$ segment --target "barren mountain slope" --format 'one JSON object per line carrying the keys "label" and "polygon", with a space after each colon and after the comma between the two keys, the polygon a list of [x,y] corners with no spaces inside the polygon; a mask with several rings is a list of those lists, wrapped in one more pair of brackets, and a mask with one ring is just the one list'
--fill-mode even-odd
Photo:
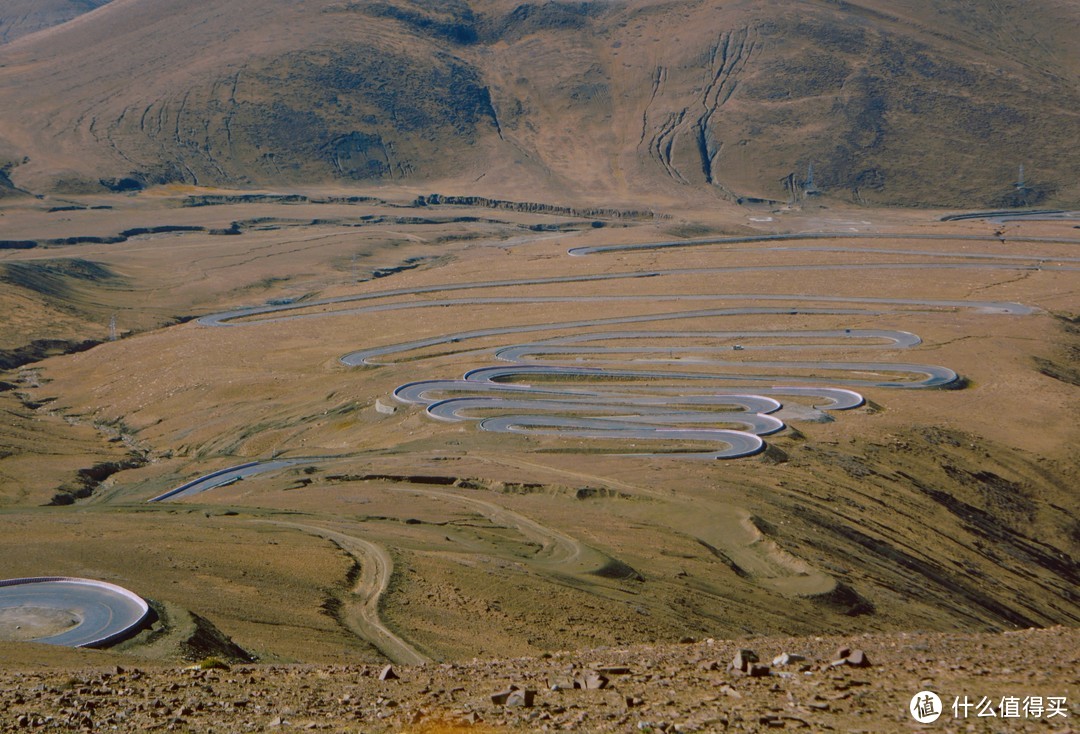
{"label": "barren mountain slope", "polygon": [[66,22],[106,3],[110,0],[3,0],[0,4],[0,45],[25,35]]}
{"label": "barren mountain slope", "polygon": [[[543,189],[590,196],[684,195],[694,190],[731,197],[786,198],[785,179],[801,188],[813,163],[813,185],[837,196],[873,203],[968,205],[1069,202],[1078,198],[1078,54],[1070,40],[1080,24],[1080,13],[1072,3],[945,3],[938,0],[785,3],[754,0],[720,4],[712,0],[523,3],[492,0],[353,2],[322,0],[296,2],[119,0],[78,23],[8,45],[0,53],[0,102],[5,152],[14,182],[30,189],[124,187],[167,181],[237,185],[340,180],[454,181],[472,194]],[[1020,164],[1026,165],[1026,190],[1013,189]]]}

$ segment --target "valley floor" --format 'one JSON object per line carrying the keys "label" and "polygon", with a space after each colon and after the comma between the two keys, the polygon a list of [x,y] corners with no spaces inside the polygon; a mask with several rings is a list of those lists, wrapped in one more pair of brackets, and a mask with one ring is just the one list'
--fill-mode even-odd
{"label": "valley floor", "polygon": [[[0,359],[0,552],[5,577],[66,576],[108,580],[149,600],[157,622],[108,653],[84,654],[6,643],[0,649],[0,726],[239,731],[290,726],[337,731],[440,730],[466,724],[497,729],[662,730],[795,728],[879,731],[910,729],[907,702],[921,689],[1002,705],[1000,715],[939,720],[941,730],[1071,728],[1076,705],[1080,567],[1077,301],[1080,233],[1073,218],[943,220],[944,212],[725,206],[661,212],[429,197],[418,203],[416,191],[251,193],[174,187],[126,197],[7,201],[0,210],[11,247],[0,252]],[[784,651],[808,656],[808,663],[750,679],[724,670],[739,646],[755,649],[765,664]],[[555,690],[593,665],[625,667],[602,688]],[[493,705],[489,695],[512,683],[537,692],[532,707]],[[828,667],[839,645],[863,648],[872,668]],[[171,669],[210,655],[234,665],[230,671]],[[1032,715],[1034,701],[1064,698],[1068,716]],[[1028,716],[1006,716],[1013,698],[1028,699]],[[104,660],[125,672],[71,672]],[[401,678],[376,680],[389,661]]]}

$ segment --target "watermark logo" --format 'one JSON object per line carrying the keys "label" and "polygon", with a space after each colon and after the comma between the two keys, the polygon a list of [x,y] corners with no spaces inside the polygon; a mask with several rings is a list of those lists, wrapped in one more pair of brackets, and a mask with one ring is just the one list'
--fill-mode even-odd
{"label": "watermark logo", "polygon": [[934,723],[951,708],[951,716],[953,720],[973,718],[1028,719],[1039,719],[1070,718],[1070,712],[1067,697],[1061,696],[1005,696],[995,699],[985,696],[976,699],[965,696],[955,696],[950,707],[944,706],[940,696],[930,691],[921,691],[911,698],[909,705],[909,712],[915,721],[922,724]]}
{"label": "watermark logo", "polygon": [[941,715],[943,711],[942,702],[938,695],[929,691],[923,691],[913,696],[909,705],[909,710],[912,716],[917,722],[926,724],[935,722]]}

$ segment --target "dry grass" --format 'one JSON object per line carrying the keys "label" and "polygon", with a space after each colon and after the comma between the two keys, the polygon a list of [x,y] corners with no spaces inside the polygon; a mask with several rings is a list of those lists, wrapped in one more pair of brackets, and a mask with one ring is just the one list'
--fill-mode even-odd
{"label": "dry grass", "polygon": [[[930,0],[896,4],[873,0],[838,5],[634,0],[592,5],[481,1],[427,7],[401,0],[370,6],[345,2],[270,6],[250,0],[200,5],[139,2],[119,4],[0,48],[0,109],[4,110],[0,160],[15,184],[34,191],[92,192],[154,183],[197,188],[337,182],[407,183],[425,194],[436,180],[444,192],[564,203],[628,201],[663,206],[689,200],[703,207],[741,196],[786,201],[783,178],[803,179],[813,162],[816,185],[838,200],[913,205],[974,206],[1077,202],[1076,83],[1080,61],[1073,42],[1080,19],[1074,3],[969,4],[953,12]],[[1013,189],[1019,164],[1026,164],[1029,189],[1018,197]]]}
{"label": "dry grass", "polygon": [[[1070,336],[1050,313],[1068,310],[1077,275],[1053,270],[778,271],[772,270],[483,290],[473,295],[760,293],[1018,301],[1045,310],[1027,317],[907,308],[880,314],[772,314],[675,322],[680,329],[897,328],[919,333],[924,345],[882,358],[948,365],[971,381],[968,389],[949,391],[866,390],[876,408],[847,412],[831,423],[805,423],[770,440],[773,450],[758,458],[714,463],[610,455],[608,444],[555,437],[497,435],[429,420],[415,407],[380,415],[373,404],[409,380],[452,378],[492,360],[469,350],[505,342],[491,338],[385,367],[346,369],[336,359],[353,349],[490,326],[571,321],[593,314],[670,313],[686,303],[636,302],[461,305],[343,315],[216,329],[189,323],[153,330],[36,365],[4,399],[19,416],[2,434],[15,450],[0,458],[0,539],[7,575],[66,574],[102,578],[208,619],[241,646],[267,660],[378,660],[379,652],[349,630],[357,560],[311,527],[385,548],[395,568],[380,610],[387,626],[430,657],[454,659],[701,637],[912,629],[988,629],[1075,622],[1076,531],[1075,386],[1043,374],[1034,358],[1058,359]],[[928,259],[870,252],[891,248],[1012,254],[1037,251],[1048,263],[1075,255],[1067,245],[845,240],[857,253],[781,253],[741,246],[568,258],[567,245],[662,239],[661,224],[593,231],[507,246],[497,238],[522,236],[519,215],[488,212],[503,224],[380,225],[354,232],[327,224],[222,237],[196,233],[63,250],[123,273],[127,287],[109,294],[120,313],[191,314],[279,297],[323,297],[467,281],[674,268],[910,262]],[[238,482],[179,504],[143,505],[145,500],[201,473],[274,454],[341,457]],[[141,220],[215,223],[237,217],[237,210],[176,210],[168,192],[115,202],[113,227]],[[72,508],[39,508],[79,468],[136,453],[147,465],[115,474]],[[990,233],[990,223],[934,225],[925,213],[860,211],[856,216],[888,231]],[[850,213],[815,211],[771,213],[784,229],[827,228]],[[680,218],[730,230],[751,224],[745,209],[680,214]],[[367,271],[425,257],[420,267],[362,283],[353,282],[352,253]],[[44,213],[24,204],[4,211],[28,233],[58,226]],[[800,358],[863,359],[859,351],[813,344]],[[64,306],[82,314],[99,307],[92,291],[78,291]],[[1011,225],[1023,234],[1062,235],[1062,224]],[[5,262],[38,262],[52,251],[4,252]],[[245,215],[279,216],[289,206],[247,204]],[[178,647],[147,645],[143,654],[177,656]],[[54,399],[35,411],[18,401]],[[378,211],[374,205],[349,207],[351,215]],[[447,242],[466,232],[481,238]]]}

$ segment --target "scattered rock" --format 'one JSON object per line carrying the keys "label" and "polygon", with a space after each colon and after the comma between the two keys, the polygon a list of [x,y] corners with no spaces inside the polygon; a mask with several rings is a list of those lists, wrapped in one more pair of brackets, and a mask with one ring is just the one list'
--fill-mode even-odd
{"label": "scattered rock", "polygon": [[[859,668],[864,668],[872,666],[864,651],[858,650],[853,651],[848,648],[842,648],[837,651],[838,657],[830,663],[830,667],[838,667],[847,666]],[[844,655],[840,656],[841,651]]]}
{"label": "scattered rock", "polygon": [[505,706],[516,706],[530,708],[533,706],[536,693],[534,690],[526,689],[518,689],[511,692],[505,702]]}
{"label": "scattered rock", "polygon": [[612,665],[604,666],[595,667],[594,670],[604,675],[627,675],[631,674],[631,670],[628,666]]}
{"label": "scattered rock", "polygon": [[770,667],[766,665],[752,664],[748,672],[751,677],[766,677],[771,674]]}
{"label": "scattered rock", "polygon": [[399,677],[393,669],[392,665],[386,665],[382,670],[379,675],[379,680],[385,681],[399,679]]}
{"label": "scattered rock", "polygon": [[796,654],[783,653],[773,659],[772,664],[775,667],[781,667],[807,660],[804,656]]}
{"label": "scattered rock", "polygon": [[578,677],[575,682],[579,688],[586,689],[604,689],[610,680],[596,671],[588,671],[583,675]]}
{"label": "scattered rock", "polygon": [[740,649],[736,654],[729,666],[729,670],[742,673],[748,673],[752,664],[759,662],[759,657],[754,651],[745,649]]}
{"label": "scattered rock", "polygon": [[579,687],[574,679],[569,677],[561,677],[549,680],[549,686],[552,691],[565,690],[572,690]]}
{"label": "scattered rock", "polygon": [[846,658],[848,665],[859,668],[870,667],[871,663],[863,650],[854,650]]}
{"label": "scattered rock", "polygon": [[[973,689],[990,681],[1015,681],[1018,659],[1041,660],[1055,677],[1067,680],[1073,660],[1059,651],[1075,649],[1080,630],[1056,628],[1000,636],[914,633],[905,636],[869,635],[859,641],[875,650],[875,666],[859,672],[855,668],[870,664],[864,651],[848,648],[840,668],[824,670],[837,643],[826,639],[773,639],[742,642],[764,650],[802,649],[809,659],[827,662],[809,666],[790,653],[758,663],[752,650],[738,650],[737,643],[714,642],[714,647],[647,646],[578,654],[554,653],[546,658],[450,663],[411,667],[390,687],[379,680],[384,667],[359,664],[324,667],[273,665],[234,665],[232,671],[171,669],[144,671],[0,671],[0,731],[209,731],[225,732],[307,730],[314,721],[318,731],[361,731],[377,734],[406,731],[462,731],[473,726],[502,731],[630,731],[677,732],[792,730],[823,731],[877,731],[898,729],[896,702],[909,700],[913,690]],[[738,676],[711,671],[702,663],[719,659],[738,665]],[[548,680],[562,693],[544,693],[535,682]],[[600,656],[615,656],[622,664],[599,664]],[[1080,715],[1080,705],[1070,705],[1070,714]]]}
{"label": "scattered rock", "polygon": [[510,687],[501,691],[491,694],[490,698],[492,703],[498,705],[505,705],[508,701],[511,695],[518,690],[517,686],[511,685]]}

